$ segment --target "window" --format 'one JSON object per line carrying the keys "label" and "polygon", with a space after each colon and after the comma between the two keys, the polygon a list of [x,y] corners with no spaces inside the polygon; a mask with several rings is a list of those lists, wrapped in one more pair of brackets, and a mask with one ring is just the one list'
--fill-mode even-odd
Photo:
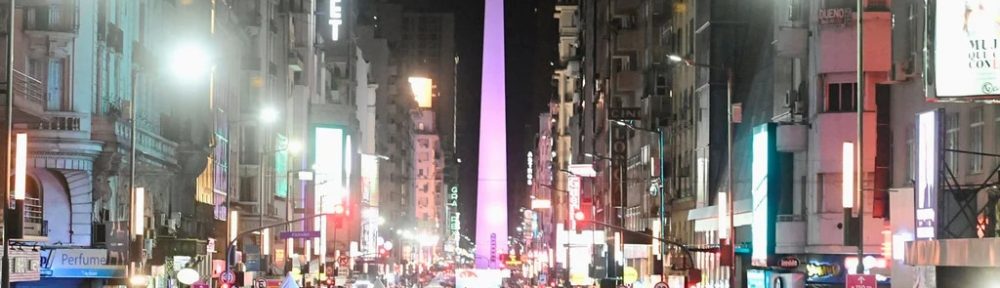
{"label": "window", "polygon": [[615,72],[628,71],[634,70],[632,69],[631,60],[629,56],[618,55],[620,56],[613,56],[612,62],[612,66]]}
{"label": "window", "polygon": [[826,112],[853,112],[857,110],[856,103],[856,83],[832,83],[827,85],[827,95]]}
{"label": "window", "polygon": [[803,0],[788,0],[789,6],[788,4],[789,9],[788,20],[793,21],[797,21],[802,20],[805,13],[802,8],[803,8],[802,2]]}
{"label": "window", "polygon": [[47,110],[54,111],[58,111],[62,109],[62,93],[63,95],[62,86],[63,63],[61,59],[56,59],[54,58],[49,60],[48,79],[47,84],[48,88],[47,95]]}
{"label": "window", "polygon": [[[947,113],[945,119],[946,134],[945,145],[945,149],[958,149],[958,136],[959,128],[958,123],[959,117],[958,113]],[[952,168],[952,173],[958,174],[957,167],[958,157],[957,153],[945,152],[946,163],[951,170]]]}
{"label": "window", "polygon": [[[970,113],[970,129],[969,133],[970,141],[970,150],[973,152],[983,153],[983,128],[984,124],[983,117],[983,108],[980,106],[972,109]],[[983,168],[983,155],[979,154],[969,154],[969,164],[970,170],[969,172],[973,174],[982,172]]]}

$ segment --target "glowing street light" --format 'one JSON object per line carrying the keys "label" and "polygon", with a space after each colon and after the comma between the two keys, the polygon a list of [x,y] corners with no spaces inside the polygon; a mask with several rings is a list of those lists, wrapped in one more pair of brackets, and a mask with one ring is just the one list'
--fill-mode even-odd
{"label": "glowing street light", "polygon": [[209,57],[207,52],[199,45],[191,43],[185,43],[175,47],[169,64],[173,74],[183,80],[192,80],[205,73],[209,70]]}
{"label": "glowing street light", "polygon": [[[279,114],[278,110],[273,107],[265,107],[260,111],[259,120],[263,123],[268,124],[276,122],[278,119],[280,114]],[[298,146],[301,148],[301,145]]]}
{"label": "glowing street light", "polygon": [[288,143],[288,152],[292,154],[293,155],[297,155],[302,152],[303,147],[302,143],[300,141],[294,140],[290,140]]}

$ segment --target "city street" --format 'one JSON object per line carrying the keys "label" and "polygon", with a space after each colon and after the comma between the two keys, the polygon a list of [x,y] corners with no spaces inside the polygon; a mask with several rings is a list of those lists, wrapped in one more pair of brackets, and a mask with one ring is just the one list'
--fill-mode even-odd
{"label": "city street", "polygon": [[1000,287],[1000,131],[1000,1],[978,0],[65,0],[0,0],[0,112],[6,196],[1,198],[0,288],[127,287],[158,288],[871,288]]}

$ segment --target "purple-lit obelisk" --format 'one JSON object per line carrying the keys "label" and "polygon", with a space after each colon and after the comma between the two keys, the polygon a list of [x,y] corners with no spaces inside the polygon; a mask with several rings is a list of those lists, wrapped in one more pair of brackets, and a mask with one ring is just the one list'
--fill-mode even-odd
{"label": "purple-lit obelisk", "polygon": [[481,101],[478,180],[476,242],[475,262],[477,268],[499,268],[499,254],[507,252],[507,192],[506,147],[505,86],[504,0],[485,0]]}

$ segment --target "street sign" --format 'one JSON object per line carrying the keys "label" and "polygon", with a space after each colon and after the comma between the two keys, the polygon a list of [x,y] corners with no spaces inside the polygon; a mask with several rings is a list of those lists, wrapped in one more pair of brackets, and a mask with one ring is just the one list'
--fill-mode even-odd
{"label": "street sign", "polygon": [[846,275],[846,288],[877,288],[877,283],[875,275]]}
{"label": "street sign", "polygon": [[609,108],[609,119],[614,120],[641,120],[641,109],[637,107],[630,107],[628,108]]}
{"label": "street sign", "polygon": [[279,238],[282,239],[297,238],[295,239],[308,238],[316,238],[320,237],[320,231],[289,231],[287,232],[283,232],[279,233]]}
{"label": "street sign", "polygon": [[652,287],[655,288],[669,288],[669,285],[667,283],[663,282],[659,282]]}
{"label": "street sign", "polygon": [[340,266],[345,267],[349,264],[349,258],[346,256],[340,256],[339,260],[338,261],[340,265]]}
{"label": "street sign", "polygon": [[216,249],[216,239],[212,238],[208,238],[208,243],[207,241],[206,249],[209,254],[217,252]]}
{"label": "street sign", "polygon": [[267,281],[263,279],[259,279],[255,281],[255,287],[258,288],[266,288],[267,286]]}
{"label": "street sign", "polygon": [[235,283],[235,274],[230,270],[225,270],[220,276],[221,281],[227,284],[231,284]]}

